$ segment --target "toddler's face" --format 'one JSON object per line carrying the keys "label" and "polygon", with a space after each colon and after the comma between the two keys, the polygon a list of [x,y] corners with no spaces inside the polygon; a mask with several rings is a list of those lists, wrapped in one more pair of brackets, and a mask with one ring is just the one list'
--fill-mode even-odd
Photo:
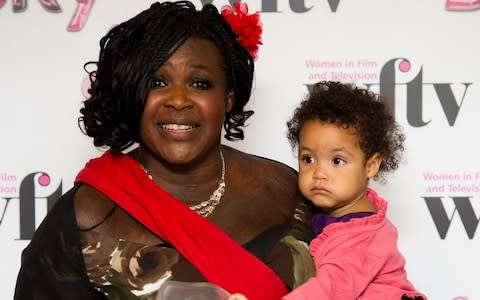
{"label": "toddler's face", "polygon": [[325,212],[334,216],[341,216],[348,212],[352,205],[360,201],[368,201],[365,196],[368,180],[376,174],[381,161],[377,154],[367,161],[365,155],[360,147],[357,135],[350,129],[346,129],[332,124],[324,123],[318,120],[310,120],[303,125],[299,139],[299,187],[302,194]]}

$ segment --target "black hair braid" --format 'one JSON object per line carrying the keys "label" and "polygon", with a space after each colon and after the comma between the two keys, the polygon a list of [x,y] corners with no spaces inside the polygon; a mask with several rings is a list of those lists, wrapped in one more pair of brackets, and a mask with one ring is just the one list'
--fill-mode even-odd
{"label": "black hair braid", "polygon": [[180,1],[173,7],[170,2],[156,3],[152,4],[150,9],[152,22],[148,24],[148,28],[141,44],[146,46],[149,57],[148,61],[154,70],[164,63],[170,56],[188,37],[188,29],[183,24],[188,24],[193,12],[195,12],[195,6],[189,2]]}
{"label": "black hair braid", "polygon": [[[215,13],[215,17],[222,19],[222,22],[217,22],[211,25],[222,28],[218,30],[214,30],[209,32],[210,39],[214,40],[225,56],[227,77],[234,94],[234,103],[231,111],[227,113],[224,124],[225,136],[226,140],[243,140],[244,136],[244,132],[242,128],[245,124],[246,120],[254,113],[253,110],[243,111],[250,98],[254,71],[254,62],[252,56],[238,43],[238,38],[229,25],[223,22],[223,17]],[[217,13],[217,9],[212,5],[206,5],[203,10],[210,10]]]}
{"label": "black hair braid", "polygon": [[[232,89],[234,96],[234,102],[231,111],[226,113],[224,125],[225,133],[226,140],[243,140],[244,136],[244,132],[242,128],[245,124],[246,120],[254,113],[253,110],[243,111],[250,98],[251,94],[251,85],[253,80],[254,68],[253,59],[238,42],[235,34],[227,24],[224,30],[217,30],[209,34],[211,39],[216,41],[217,45],[225,56],[227,77],[229,84],[229,89]],[[219,24],[214,24],[214,26],[222,26]],[[231,39],[233,35],[235,38]]]}
{"label": "black hair braid", "polygon": [[[120,150],[129,147],[133,142],[128,137],[128,125],[121,121],[118,107],[119,103],[116,96],[120,84],[114,74],[112,69],[113,61],[108,49],[110,47],[114,47],[115,42],[113,40],[116,36],[125,33],[128,23],[122,23],[109,31],[100,41],[100,47],[99,62],[90,61],[85,64],[84,68],[89,74],[91,86],[88,91],[91,97],[84,102],[84,107],[80,109],[82,115],[78,120],[81,130],[86,134],[93,137],[94,145],[99,147],[106,146]],[[95,65],[97,70],[91,71],[87,70],[89,65]]]}

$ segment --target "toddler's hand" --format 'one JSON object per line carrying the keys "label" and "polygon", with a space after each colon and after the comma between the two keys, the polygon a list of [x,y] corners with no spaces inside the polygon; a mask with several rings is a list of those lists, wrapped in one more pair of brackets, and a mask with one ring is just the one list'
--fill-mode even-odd
{"label": "toddler's hand", "polygon": [[248,300],[244,295],[239,293],[234,293],[236,294],[232,294],[227,300]]}

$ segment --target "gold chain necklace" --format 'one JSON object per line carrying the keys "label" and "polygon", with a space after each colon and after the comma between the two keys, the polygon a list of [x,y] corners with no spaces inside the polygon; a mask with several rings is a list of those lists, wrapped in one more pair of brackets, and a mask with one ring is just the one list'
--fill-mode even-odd
{"label": "gold chain necklace", "polygon": [[[224,194],[225,190],[225,162],[224,157],[222,151],[220,151],[220,155],[222,163],[222,169],[221,176],[218,182],[217,188],[213,191],[208,200],[202,201],[201,203],[194,205],[188,207],[203,217],[207,217],[211,215],[220,202]],[[151,180],[153,180],[152,177],[144,166],[140,165]]]}

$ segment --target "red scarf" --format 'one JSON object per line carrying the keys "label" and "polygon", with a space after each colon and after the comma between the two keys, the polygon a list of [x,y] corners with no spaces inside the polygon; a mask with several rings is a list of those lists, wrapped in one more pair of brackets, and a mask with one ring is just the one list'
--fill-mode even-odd
{"label": "red scarf", "polygon": [[77,176],[74,183],[83,182],[93,187],[101,192],[158,236],[167,241],[205,277],[208,282],[218,285],[231,293],[239,292],[247,296],[251,300],[278,300],[287,294],[286,287],[276,274],[254,256],[239,245],[206,219],[202,217],[164,191],[151,180],[135,160],[124,154],[114,154],[109,150],[100,157],[90,160]]}

